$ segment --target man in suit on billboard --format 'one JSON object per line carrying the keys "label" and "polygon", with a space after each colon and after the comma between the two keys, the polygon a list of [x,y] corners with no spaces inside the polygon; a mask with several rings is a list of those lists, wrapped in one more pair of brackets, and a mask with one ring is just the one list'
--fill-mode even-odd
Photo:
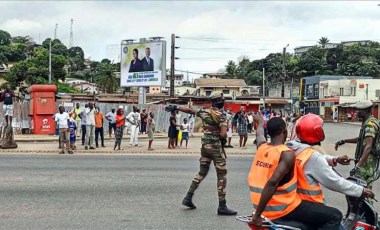
{"label": "man in suit on billboard", "polygon": [[148,46],[145,50],[145,52],[146,56],[141,60],[143,65],[143,70],[146,71],[153,71],[154,69],[154,61],[150,56],[150,54],[151,52],[149,47]]}

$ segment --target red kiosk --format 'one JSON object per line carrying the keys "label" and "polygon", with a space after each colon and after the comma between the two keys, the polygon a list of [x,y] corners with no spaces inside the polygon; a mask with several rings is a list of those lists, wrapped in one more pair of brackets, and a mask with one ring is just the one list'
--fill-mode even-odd
{"label": "red kiosk", "polygon": [[55,134],[55,122],[52,117],[56,113],[55,98],[55,94],[57,90],[57,85],[33,85],[28,88],[28,92],[30,95],[30,104],[29,115],[31,116],[32,124],[32,134]]}

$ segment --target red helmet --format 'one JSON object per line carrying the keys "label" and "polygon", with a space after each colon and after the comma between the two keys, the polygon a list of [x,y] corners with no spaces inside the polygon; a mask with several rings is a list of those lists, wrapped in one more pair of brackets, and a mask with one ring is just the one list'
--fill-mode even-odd
{"label": "red helmet", "polygon": [[307,114],[299,119],[296,126],[296,133],[299,140],[303,142],[312,144],[322,142],[325,138],[325,137],[323,129],[323,120],[318,116],[314,114]]}

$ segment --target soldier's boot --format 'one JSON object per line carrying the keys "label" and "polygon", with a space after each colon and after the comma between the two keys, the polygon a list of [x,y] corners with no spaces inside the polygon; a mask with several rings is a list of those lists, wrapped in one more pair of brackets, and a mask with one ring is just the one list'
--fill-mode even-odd
{"label": "soldier's boot", "polygon": [[196,206],[193,204],[192,199],[193,193],[188,192],[184,199],[183,198],[182,204],[187,207],[191,209],[196,209]]}
{"label": "soldier's boot", "polygon": [[228,208],[226,205],[226,200],[222,200],[224,201],[219,201],[219,205],[217,213],[219,215],[236,215],[237,213],[237,212],[233,210]]}

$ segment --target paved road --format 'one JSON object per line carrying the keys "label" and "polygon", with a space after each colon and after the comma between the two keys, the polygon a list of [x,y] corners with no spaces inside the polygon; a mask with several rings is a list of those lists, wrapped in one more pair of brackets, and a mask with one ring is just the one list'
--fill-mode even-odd
{"label": "paved road", "polygon": [[[180,203],[187,190],[192,178],[196,173],[198,167],[197,156],[183,156],[169,155],[165,156],[143,155],[59,155],[55,154],[0,154],[0,229],[246,229],[244,224],[235,221],[234,217],[221,217],[216,215],[217,202],[216,183],[216,177],[213,167],[208,176],[199,188],[193,201],[199,207],[195,210],[185,210]],[[240,214],[247,214],[252,211],[249,198],[246,179],[252,160],[252,156],[231,156],[228,160],[229,173],[228,177],[227,200],[230,207],[238,210]],[[359,128],[351,126],[326,125],[327,135],[330,140],[334,134],[339,137],[327,142],[327,149],[337,139],[353,136]],[[327,203],[344,211],[345,207],[344,196],[336,193],[326,192]],[[337,167],[346,176],[350,168]],[[346,145],[341,152],[352,151]],[[373,190],[380,191],[378,183]],[[380,206],[376,203],[376,208],[380,211]]]}

